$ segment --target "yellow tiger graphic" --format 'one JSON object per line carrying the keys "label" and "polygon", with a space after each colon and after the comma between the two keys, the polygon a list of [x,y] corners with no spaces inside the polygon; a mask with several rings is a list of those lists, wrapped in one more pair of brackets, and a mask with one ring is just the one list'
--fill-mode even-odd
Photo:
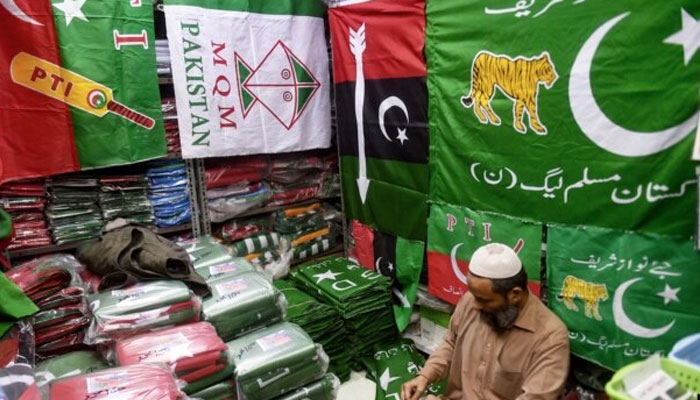
{"label": "yellow tiger graphic", "polygon": [[575,296],[584,301],[585,305],[585,315],[589,318],[594,318],[600,321],[602,318],[599,312],[599,302],[608,300],[609,296],[607,290],[606,285],[602,284],[589,283],[574,276],[567,276],[563,282],[562,288],[556,299],[563,302],[567,309],[578,312],[578,308],[574,302]]}
{"label": "yellow tiger graphic", "polygon": [[525,135],[526,129],[522,121],[524,111],[528,112],[531,128],[539,135],[547,135],[547,129],[539,120],[537,108],[537,101],[539,90],[539,84],[543,83],[549,90],[558,78],[558,75],[548,53],[544,52],[538,57],[527,58],[519,57],[513,59],[504,55],[498,55],[485,51],[480,51],[474,58],[471,71],[471,89],[469,94],[461,97],[461,103],[466,109],[474,105],[474,112],[482,124],[489,124],[500,125],[501,121],[491,107],[490,102],[494,95],[496,86],[514,102],[513,110],[514,128],[519,132]]}

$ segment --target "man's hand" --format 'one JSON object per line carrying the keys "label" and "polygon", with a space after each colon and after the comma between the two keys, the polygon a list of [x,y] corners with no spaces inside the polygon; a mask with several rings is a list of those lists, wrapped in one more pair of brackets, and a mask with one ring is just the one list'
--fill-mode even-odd
{"label": "man's hand", "polygon": [[402,387],[402,400],[418,400],[423,393],[426,389],[429,383],[427,379],[423,376],[419,375],[413,379],[405,383]]}

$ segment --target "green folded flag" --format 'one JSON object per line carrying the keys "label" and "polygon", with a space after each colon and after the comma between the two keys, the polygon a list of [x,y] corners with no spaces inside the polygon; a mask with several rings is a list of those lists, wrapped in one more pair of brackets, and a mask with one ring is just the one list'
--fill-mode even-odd
{"label": "green folded flag", "polygon": [[334,374],[328,374],[320,379],[304,386],[292,392],[286,394],[275,399],[276,400],[335,400],[340,386],[340,381]]}
{"label": "green folded flag", "polygon": [[0,272],[0,299],[3,299],[0,302],[0,337],[8,330],[10,329],[16,320],[29,316],[39,311],[39,308],[25,295],[23,291],[7,278],[4,274]]}
{"label": "green folded flag", "polygon": [[237,394],[233,379],[226,379],[224,380],[192,394],[189,396],[192,398],[204,400],[218,400],[235,399]]}
{"label": "green folded flag", "polygon": [[107,362],[97,353],[93,351],[76,351],[49,359],[37,365],[35,370],[36,382],[39,387],[46,385],[53,380],[76,375],[80,375],[98,371],[109,368]]}

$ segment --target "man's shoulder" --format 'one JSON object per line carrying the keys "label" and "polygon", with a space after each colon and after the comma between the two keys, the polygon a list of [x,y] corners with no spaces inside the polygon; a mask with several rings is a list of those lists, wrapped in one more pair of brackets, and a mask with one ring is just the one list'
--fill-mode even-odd
{"label": "man's shoulder", "polygon": [[537,306],[538,321],[540,326],[538,329],[547,336],[553,335],[558,336],[568,336],[568,329],[561,319],[539,299],[535,298]]}

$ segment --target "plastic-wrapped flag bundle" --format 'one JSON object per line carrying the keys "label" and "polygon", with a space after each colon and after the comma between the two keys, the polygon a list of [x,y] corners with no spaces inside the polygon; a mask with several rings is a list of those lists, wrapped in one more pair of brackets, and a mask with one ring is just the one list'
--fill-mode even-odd
{"label": "plastic-wrapped flag bundle", "polygon": [[198,298],[192,294],[185,284],[180,281],[169,280],[167,281],[153,281],[136,284],[125,289],[109,290],[88,296],[88,300],[93,316],[86,339],[87,343],[92,344],[105,342],[126,337],[160,328],[199,321],[200,302]]}
{"label": "plastic-wrapped flag bundle", "polygon": [[41,395],[35,380],[35,375],[33,367],[34,361],[34,339],[32,330],[30,325],[20,321],[13,326],[0,340],[0,398],[4,400],[41,400]]}
{"label": "plastic-wrapped flag bundle", "polygon": [[49,359],[40,363],[36,367],[36,380],[40,390],[54,380],[77,375],[90,373],[103,370],[109,368],[109,365],[103,360],[99,354],[93,351],[88,351],[85,350],[72,352]]}
{"label": "plastic-wrapped flag bundle", "polygon": [[50,201],[46,211],[53,239],[56,244],[61,244],[99,237],[103,225],[101,212],[98,203],[99,184],[97,179],[85,177],[71,177],[65,178],[47,179],[48,196]]}
{"label": "plastic-wrapped flag bundle", "polygon": [[100,178],[100,183],[99,204],[102,212],[103,220],[109,221],[119,218],[126,218],[134,222],[142,224],[149,224],[153,222],[153,211],[147,195],[148,181],[145,176],[137,175],[130,176],[117,176]]}
{"label": "plastic-wrapped flag bundle", "polygon": [[234,367],[234,372],[239,400],[267,400],[283,395],[324,376],[328,367],[328,358],[320,345],[315,344],[304,330],[295,324],[284,322],[252,333],[227,343]]}
{"label": "plastic-wrapped flag bundle", "polygon": [[24,181],[20,182],[10,182],[0,187],[1,207],[12,217],[14,236],[7,249],[9,250],[46,246],[51,245],[51,238],[44,212],[47,202],[44,181]]}
{"label": "plastic-wrapped flag bundle", "polygon": [[121,366],[143,363],[160,363],[168,365],[179,379],[184,381],[188,384],[182,389],[187,393],[192,393],[207,388],[232,375],[232,367],[229,363],[226,345],[211,324],[204,322],[198,322],[143,334],[135,336],[116,342],[114,352],[116,363]]}
{"label": "plastic-wrapped flag bundle", "polygon": [[273,229],[273,224],[272,222],[274,214],[270,213],[265,215],[231,220],[221,225],[220,230],[220,235],[223,240],[229,243],[244,239],[261,233],[270,233]]}
{"label": "plastic-wrapped flag bundle", "polygon": [[291,207],[276,211],[274,227],[275,231],[288,236],[291,241],[293,254],[292,259],[297,261],[312,257],[335,247],[341,232],[340,223],[342,217],[336,208],[328,204],[312,203],[312,204],[299,207]]}
{"label": "plastic-wrapped flag bundle", "polygon": [[155,42],[156,59],[156,63],[157,71],[158,75],[171,75],[171,64],[170,53],[167,39],[156,39]]}
{"label": "plastic-wrapped flag bundle", "polygon": [[207,198],[209,214],[211,221],[216,222],[222,222],[235,217],[249,210],[260,206],[269,199],[272,194],[270,187],[266,182],[259,182],[251,184],[244,183],[222,188],[207,190]]}
{"label": "plastic-wrapped flag bundle", "polygon": [[228,249],[211,236],[205,236],[184,242],[177,243],[187,251],[195,269],[195,272],[207,281],[213,280],[224,276],[235,275],[246,272],[256,271],[255,267],[243,258],[236,258],[231,256]]}
{"label": "plastic-wrapped flag bundle", "polygon": [[194,399],[207,400],[237,400],[237,395],[235,382],[231,376],[229,378],[206,388],[191,394],[190,397]]}
{"label": "plastic-wrapped flag bundle", "polygon": [[287,303],[285,298],[272,284],[265,276],[257,272],[247,272],[235,275],[226,275],[208,282],[212,290],[212,296],[204,300],[202,304],[202,318],[215,326],[220,337],[226,341],[234,338],[252,330],[283,320],[286,314]]}
{"label": "plastic-wrapped flag bundle", "polygon": [[340,380],[333,374],[328,374],[320,379],[304,386],[294,391],[276,398],[274,400],[335,400],[337,397],[338,391],[340,387]]}
{"label": "plastic-wrapped flag bundle", "polygon": [[53,254],[34,259],[19,265],[6,273],[6,277],[13,282],[35,303],[40,303],[56,293],[71,286],[79,285],[80,281],[77,273],[84,267],[72,255],[62,254]]}
{"label": "plastic-wrapped flag bundle", "polygon": [[84,375],[80,375],[56,380],[50,383],[50,400],[78,399],[105,400],[183,400],[187,398],[180,389],[172,373],[165,366],[148,364],[139,364],[123,367],[108,369]]}
{"label": "plastic-wrapped flag bundle", "polygon": [[343,381],[348,379],[351,371],[350,364],[350,353],[347,348],[346,333],[343,320],[336,309],[331,306],[317,300],[313,297],[297,288],[287,281],[283,280],[276,280],[273,285],[284,295],[288,302],[287,315],[287,321],[297,324],[307,332],[314,342],[321,344],[330,360],[329,371],[333,373]]}
{"label": "plastic-wrapped flag bundle", "polygon": [[149,182],[149,198],[154,210],[156,225],[160,227],[168,227],[181,225],[190,222],[191,218],[190,203],[185,163],[181,162],[169,162],[159,166],[148,170],[147,175]]}

